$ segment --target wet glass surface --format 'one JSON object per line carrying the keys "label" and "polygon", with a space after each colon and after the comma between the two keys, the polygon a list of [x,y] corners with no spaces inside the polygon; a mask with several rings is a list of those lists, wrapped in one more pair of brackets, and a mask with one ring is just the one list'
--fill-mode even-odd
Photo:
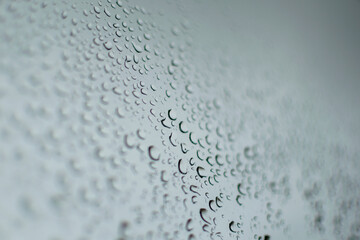
{"label": "wet glass surface", "polygon": [[0,5],[0,239],[73,240],[104,239],[253,239],[257,240],[282,239],[360,239],[360,162],[359,158],[360,130],[360,87],[360,1],[259,1],[171,0],[31,1],[2,1]]}

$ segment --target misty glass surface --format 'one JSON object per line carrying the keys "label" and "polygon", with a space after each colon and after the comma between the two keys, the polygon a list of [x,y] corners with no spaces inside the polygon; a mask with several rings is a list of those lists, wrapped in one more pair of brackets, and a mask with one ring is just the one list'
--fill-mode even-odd
{"label": "misty glass surface", "polygon": [[219,1],[215,0],[99,0],[42,0],[0,0],[0,240],[84,240],[241,239],[269,240],[282,239],[335,239],[356,240],[360,239],[360,18],[360,0],[306,0],[302,1],[262,0]]}

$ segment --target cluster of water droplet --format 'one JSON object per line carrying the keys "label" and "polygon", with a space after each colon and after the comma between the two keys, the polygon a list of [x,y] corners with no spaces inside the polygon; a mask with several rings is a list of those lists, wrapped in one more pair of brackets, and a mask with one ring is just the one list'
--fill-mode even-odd
{"label": "cluster of water droplet", "polygon": [[[269,239],[272,229],[288,230],[280,205],[288,200],[290,193],[289,175],[285,173],[269,173],[265,159],[269,159],[266,142],[256,128],[251,128],[251,119],[262,118],[255,111],[249,118],[232,92],[223,88],[221,81],[222,72],[194,62],[199,52],[194,51],[190,23],[184,20],[161,24],[157,19],[162,19],[162,13],[148,11],[130,1],[103,0],[99,1],[33,1],[1,2],[0,91],[0,134],[2,145],[0,152],[1,165],[0,172],[1,186],[17,186],[1,189],[0,210],[0,239],[19,239],[25,235],[39,239],[79,239]],[[314,207],[319,213],[315,220],[315,227],[321,229],[321,203],[315,202]],[[304,192],[307,199],[316,193],[317,184],[311,189]],[[250,127],[244,127],[244,119]]]}

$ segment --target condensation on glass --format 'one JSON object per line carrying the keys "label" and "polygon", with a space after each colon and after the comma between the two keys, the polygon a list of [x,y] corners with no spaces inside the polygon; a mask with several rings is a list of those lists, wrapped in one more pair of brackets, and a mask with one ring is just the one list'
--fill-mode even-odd
{"label": "condensation on glass", "polygon": [[[97,239],[253,239],[258,240],[281,239],[360,239],[359,148],[347,145],[349,141],[322,116],[318,116],[316,108],[282,79],[284,72],[271,69],[271,61],[263,63],[267,53],[246,45],[251,42],[235,36],[258,35],[250,29],[233,35],[245,20],[231,7],[240,8],[248,3],[209,1],[120,1],[111,0],[88,1],[4,1],[0,2],[0,239],[74,240]],[[262,57],[246,61],[240,56],[254,56]]]}

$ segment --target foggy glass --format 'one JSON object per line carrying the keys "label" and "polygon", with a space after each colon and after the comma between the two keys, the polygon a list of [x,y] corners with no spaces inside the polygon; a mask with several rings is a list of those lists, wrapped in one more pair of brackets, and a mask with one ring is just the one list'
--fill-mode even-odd
{"label": "foggy glass", "polygon": [[72,240],[109,239],[115,240],[172,239],[253,239],[257,240],[294,239],[360,239],[360,163],[359,159],[360,129],[360,2],[355,0],[282,1],[150,0],[50,1],[24,0],[0,0],[0,239]]}

